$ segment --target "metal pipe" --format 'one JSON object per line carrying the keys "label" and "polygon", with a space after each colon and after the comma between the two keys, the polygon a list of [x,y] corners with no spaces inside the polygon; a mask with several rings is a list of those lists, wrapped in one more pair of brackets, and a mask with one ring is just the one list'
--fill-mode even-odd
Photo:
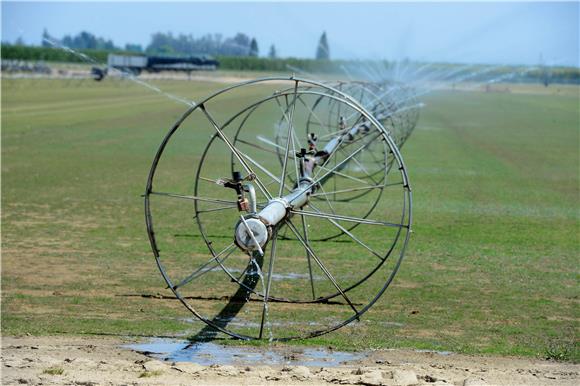
{"label": "metal pipe", "polygon": [[[272,233],[272,229],[286,218],[292,215],[291,211],[295,209],[299,209],[306,205],[310,195],[314,190],[311,179],[305,178],[300,181],[298,186],[291,193],[280,198],[271,199],[267,205],[258,213],[253,212],[247,218],[241,217],[235,228],[235,237],[236,243],[242,250],[249,251],[257,250],[261,253],[262,249],[269,240]],[[250,199],[250,205],[255,206],[255,200]],[[251,186],[251,184],[246,185]]]}
{"label": "metal pipe", "polygon": [[269,226],[275,226],[290,214],[289,211],[294,209],[301,208],[308,203],[309,196],[313,191],[312,180],[305,178],[300,181],[299,186],[286,196],[279,198],[272,199],[265,208],[260,211],[257,215],[260,220]]}

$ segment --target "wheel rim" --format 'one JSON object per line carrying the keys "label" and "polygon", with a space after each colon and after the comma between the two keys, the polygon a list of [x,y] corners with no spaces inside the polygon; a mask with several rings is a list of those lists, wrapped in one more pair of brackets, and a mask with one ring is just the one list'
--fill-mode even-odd
{"label": "wheel rim", "polygon": [[[350,316],[341,311],[333,321],[313,325],[309,328],[290,329],[288,334],[281,333],[281,329],[275,328],[272,339],[281,340],[320,335],[335,330],[358,318],[375,303],[391,282],[401,263],[409,237],[411,222],[411,195],[406,170],[397,148],[387,131],[363,108],[348,96],[333,88],[314,82],[293,78],[269,78],[250,83],[287,82],[294,85],[294,118],[298,119],[296,95],[312,98],[331,98],[359,113],[372,127],[380,138],[389,149],[398,166],[397,171],[401,179],[398,187],[401,194],[401,215],[391,225],[398,224],[395,232],[389,235],[391,241],[384,241],[384,248],[373,254],[385,257],[362,272],[355,278],[331,285],[315,283],[311,272],[305,280],[310,282],[314,299],[294,298],[280,296],[276,284],[288,285],[287,281],[272,279],[273,275],[292,265],[277,255],[293,250],[302,249],[302,263],[308,262],[308,267],[320,262],[318,269],[326,274],[324,260],[332,266],[335,259],[339,265],[340,250],[331,257],[324,256],[319,244],[309,238],[308,223],[323,222],[329,224],[330,229],[341,229],[343,238],[350,238],[349,250],[351,254],[362,254],[361,250],[368,254],[373,248],[358,235],[350,234],[349,227],[355,217],[334,213],[328,213],[310,201],[308,209],[275,227],[273,231],[276,235],[283,229],[289,229],[292,235],[290,241],[274,237],[267,247],[271,249],[270,255],[264,255],[265,262],[257,263],[255,254],[246,255],[235,247],[218,223],[205,219],[222,212],[236,212],[235,201],[222,198],[224,188],[209,181],[218,179],[219,175],[207,175],[207,171],[240,168],[248,173],[256,173],[256,185],[260,193],[258,202],[262,207],[273,195],[268,188],[273,184],[264,181],[270,166],[265,166],[257,156],[252,157],[242,145],[245,125],[251,122],[251,116],[258,113],[265,104],[289,95],[281,92],[248,104],[241,110],[229,115],[229,119],[221,123],[216,122],[207,106],[215,98],[224,92],[217,93],[186,112],[176,123],[165,137],[156,155],[149,175],[145,197],[145,207],[147,230],[155,258],[163,277],[178,299],[198,318],[214,328],[234,337],[251,339],[268,337],[263,331],[268,323],[264,318],[272,304],[285,300],[301,303],[303,308],[314,302],[327,302],[337,297],[341,307],[350,308]],[[196,265],[192,264],[188,273],[181,272],[176,279],[164,261],[158,247],[159,237],[153,229],[152,197],[193,202],[193,214],[211,261],[210,266],[203,266],[206,261]],[[201,110],[216,131],[204,149],[197,168],[193,194],[163,193],[153,189],[159,163],[174,135],[190,115]],[[253,311],[260,311],[259,307],[247,307],[253,302],[261,302],[262,313],[259,327],[233,329],[216,323],[211,311],[199,312],[182,290],[188,287],[194,287],[200,278],[211,276],[232,281],[237,294],[243,288],[250,300],[243,305]],[[374,295],[361,302],[349,301],[348,294],[369,281],[381,270],[380,286],[375,283]],[[224,167],[218,166],[212,157],[219,152],[213,148],[221,147],[230,150],[222,160]],[[248,270],[254,263],[261,271],[265,264],[273,266],[252,282],[251,276],[257,276]],[[227,239],[219,240],[216,236],[220,229]],[[241,122],[234,136],[231,128],[237,122]],[[379,226],[375,224],[359,222],[360,227]],[[386,272],[382,271],[388,260],[391,265]],[[293,123],[288,123],[288,132],[294,131]],[[357,221],[369,219],[365,217],[356,217]],[[332,275],[327,275],[326,281],[331,282]],[[286,291],[294,296],[296,289]],[[212,195],[205,195],[206,191],[216,192]],[[322,296],[316,296],[314,292],[323,292]],[[375,203],[369,213],[374,212]],[[212,263],[217,265],[208,270]],[[395,259],[387,259],[393,254]]]}

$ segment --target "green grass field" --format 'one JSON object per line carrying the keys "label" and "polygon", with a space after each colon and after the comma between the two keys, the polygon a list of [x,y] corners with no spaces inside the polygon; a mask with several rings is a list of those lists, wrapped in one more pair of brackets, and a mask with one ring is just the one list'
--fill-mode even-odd
{"label": "green grass field", "polygon": [[[579,177],[580,112],[578,87],[553,85],[546,90],[561,88],[551,93],[534,86],[512,87],[513,93],[441,91],[428,94],[418,126],[402,152],[410,174],[414,197],[414,232],[401,270],[383,298],[356,325],[318,338],[297,343],[331,346],[348,350],[403,347],[489,354],[534,356],[579,361],[578,337],[580,312],[578,287],[580,246]],[[202,325],[188,321],[191,316],[178,301],[137,295],[170,295],[154,263],[145,231],[142,194],[153,155],[164,134],[186,108],[131,83],[114,81],[2,80],[2,334],[7,335],[86,334],[130,336],[172,336],[195,333]],[[222,86],[216,83],[159,81],[155,84],[167,91],[197,100]]]}

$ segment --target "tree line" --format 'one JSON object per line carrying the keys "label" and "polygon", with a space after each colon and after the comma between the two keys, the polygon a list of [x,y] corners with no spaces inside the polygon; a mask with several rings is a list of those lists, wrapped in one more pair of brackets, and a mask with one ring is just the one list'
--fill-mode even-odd
{"label": "tree line", "polygon": [[[102,38],[84,30],[75,35],[66,35],[60,39],[55,39],[50,36],[49,32],[45,29],[42,36],[42,47],[52,47],[51,41],[58,41],[65,46],[75,49],[121,51],[159,55],[203,55],[238,57],[259,57],[260,49],[256,38],[238,32],[235,36],[225,38],[220,34],[207,34],[197,38],[190,34],[182,34],[174,35],[170,32],[159,32],[152,34],[150,42],[145,48],[138,44],[128,43],[123,47],[118,46],[110,39]],[[316,59],[325,60],[330,59],[328,43],[325,31],[321,36],[316,49]],[[273,59],[279,57],[276,48],[272,43],[268,51],[268,58]]]}
{"label": "tree line", "polygon": [[151,54],[176,54],[180,55],[206,54],[216,56],[242,56],[259,57],[259,47],[256,39],[249,36],[243,33],[237,33],[234,37],[225,38],[220,34],[207,34],[195,39],[192,35],[179,34],[174,36],[170,31],[169,33],[157,32],[152,35],[150,44],[145,48],[144,52]]}
{"label": "tree line", "polygon": [[[396,66],[396,62],[382,61],[377,62],[316,59],[282,58],[274,59],[244,56],[223,56],[219,55],[215,57],[220,62],[220,69],[226,70],[253,71],[288,72],[301,71],[307,73],[332,73],[344,76],[344,68],[383,68],[388,69]],[[525,67],[501,67],[474,65],[468,68],[463,64],[440,63],[430,65],[435,72],[449,72],[450,70],[463,68],[463,72],[458,73],[457,78],[461,78],[462,74],[481,73],[481,75],[469,77],[471,82],[485,82],[491,79],[506,77],[505,81],[516,82],[544,82],[546,74],[544,70],[539,67],[532,70]],[[83,58],[67,51],[50,47],[38,47],[2,44],[0,50],[2,59],[12,60],[33,61],[85,63]],[[563,83],[580,84],[580,69],[572,67],[550,67],[549,83]],[[92,58],[99,63],[107,63],[107,55],[112,52],[108,50],[81,49],[80,52]],[[425,63],[408,64],[418,68],[422,67]],[[122,53],[131,54],[127,51],[115,51]],[[446,81],[453,81],[452,77]]]}
{"label": "tree line", "polygon": [[[303,71],[309,73],[342,73],[340,65],[346,65],[353,64],[349,61],[338,61],[292,58],[268,58],[245,56],[225,56],[217,55],[216,58],[220,64],[219,68],[226,70],[239,70],[285,72]],[[2,44],[0,50],[2,59],[11,60],[55,62],[86,63],[85,59],[80,56],[70,52],[52,47],[39,47],[18,45]],[[94,49],[80,49],[77,51],[93,59],[97,63],[107,63],[107,57],[109,53],[113,52],[121,54],[134,54],[136,53],[123,50],[119,51],[102,50]]]}

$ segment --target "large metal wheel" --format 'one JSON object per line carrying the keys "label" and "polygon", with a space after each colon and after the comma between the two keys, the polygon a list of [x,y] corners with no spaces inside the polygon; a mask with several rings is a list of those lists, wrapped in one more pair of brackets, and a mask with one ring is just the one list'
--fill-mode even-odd
{"label": "large metal wheel", "polygon": [[[392,281],[403,258],[411,228],[411,195],[406,168],[391,135],[379,121],[388,117],[373,115],[354,99],[336,88],[312,81],[291,77],[261,79],[236,85],[216,93],[188,110],[174,125],[162,142],[153,161],[145,193],[145,209],[147,229],[155,259],[164,279],[177,298],[198,318],[211,327],[237,338],[282,340],[317,336],[334,330],[356,320],[376,302]],[[313,114],[334,117],[338,107],[349,119],[327,120],[323,140],[309,142]],[[378,159],[364,158],[370,151],[382,156]]]}

